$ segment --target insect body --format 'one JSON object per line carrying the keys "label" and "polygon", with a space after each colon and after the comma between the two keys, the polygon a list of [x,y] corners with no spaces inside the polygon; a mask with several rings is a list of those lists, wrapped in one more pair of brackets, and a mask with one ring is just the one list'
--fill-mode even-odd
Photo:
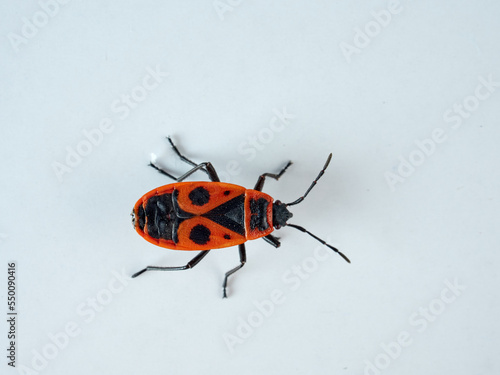
{"label": "insect body", "polygon": [[219,182],[179,182],[155,189],[146,194],[139,200],[134,208],[135,228],[140,235],[153,244],[163,247],[176,250],[207,250],[238,245],[250,240],[269,235],[273,230],[273,199],[268,195],[259,191],[247,189],[237,185]]}
{"label": "insect body", "polygon": [[[296,228],[310,235],[336,252],[349,262],[348,258],[338,250],[300,226],[288,223],[293,214],[286,208],[301,202],[315,185],[326,169],[331,159],[331,153],[324,167],[304,195],[293,202],[286,204],[274,199],[261,191],[267,176],[278,180],[291,164],[291,161],[277,174],[263,173],[252,190],[237,185],[220,182],[213,166],[209,162],[197,164],[186,158],[180,153],[169,137],[168,139],[171,145],[180,158],[194,167],[181,177],[176,178],[152,163],[150,165],[161,173],[176,180],[177,182],[157,188],[147,193],[136,202],[132,214],[132,220],[135,230],[146,240],[156,245],[173,250],[202,250],[187,265],[178,267],[168,267],[148,266],[131,277],[136,277],[148,270],[161,270],[165,271],[189,269],[193,267],[213,249],[239,245],[240,264],[226,273],[223,285],[223,297],[226,297],[227,278],[242,267],[246,261],[245,241],[262,238],[277,248],[280,244],[279,240],[270,233],[284,226]],[[180,182],[198,170],[206,172],[212,182]]]}

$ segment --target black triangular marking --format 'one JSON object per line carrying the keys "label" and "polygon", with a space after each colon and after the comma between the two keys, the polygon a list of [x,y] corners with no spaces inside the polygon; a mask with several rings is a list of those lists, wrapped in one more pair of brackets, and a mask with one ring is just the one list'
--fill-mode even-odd
{"label": "black triangular marking", "polygon": [[223,216],[225,216],[229,219],[230,219],[238,223],[244,224],[244,207],[245,206],[241,205],[237,207],[236,207],[229,211]]}
{"label": "black triangular marking", "polygon": [[244,219],[245,221],[244,209],[245,195],[242,194],[238,196],[202,215],[207,218],[224,227],[241,235],[245,235],[245,226]]}

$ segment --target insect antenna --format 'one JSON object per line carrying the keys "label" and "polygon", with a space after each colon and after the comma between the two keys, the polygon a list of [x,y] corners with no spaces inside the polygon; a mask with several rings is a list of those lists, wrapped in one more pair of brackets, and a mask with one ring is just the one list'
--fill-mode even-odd
{"label": "insect antenna", "polygon": [[350,261],[344,254],[334,247],[330,245],[324,241],[304,228],[300,226],[292,224],[286,224],[286,226],[292,227],[306,233],[328,247],[333,250],[337,253],[345,260],[349,263],[351,263]]}
{"label": "insect antenna", "polygon": [[296,200],[290,203],[287,203],[286,206],[296,205],[297,204],[303,201],[305,198],[316,184],[318,180],[322,177],[325,171],[329,164],[332,157],[332,154],[330,153],[324,166],[316,178],[309,187],[303,196],[302,196]]}

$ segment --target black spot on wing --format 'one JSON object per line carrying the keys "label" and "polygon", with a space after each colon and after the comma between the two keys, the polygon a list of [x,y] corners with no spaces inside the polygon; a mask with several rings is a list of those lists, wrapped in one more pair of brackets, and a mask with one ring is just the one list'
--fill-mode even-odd
{"label": "black spot on wing", "polygon": [[202,206],[209,202],[210,198],[210,196],[209,191],[205,189],[206,188],[200,186],[192,190],[189,194],[189,199],[191,200],[192,204],[198,206]]}
{"label": "black spot on wing", "polygon": [[206,226],[199,224],[195,226],[191,229],[191,231],[189,237],[193,242],[199,245],[203,245],[209,242],[211,232]]}

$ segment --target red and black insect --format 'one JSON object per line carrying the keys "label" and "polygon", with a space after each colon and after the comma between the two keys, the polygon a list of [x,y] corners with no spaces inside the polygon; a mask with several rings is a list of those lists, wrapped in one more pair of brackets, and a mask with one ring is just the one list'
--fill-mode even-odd
{"label": "red and black insect", "polygon": [[[227,298],[226,289],[228,277],[244,266],[246,260],[245,241],[262,238],[276,248],[280,246],[279,239],[271,234],[274,230],[286,226],[295,228],[308,234],[337,253],[350,263],[349,259],[337,249],[300,226],[288,223],[289,219],[293,216],[287,207],[295,205],[303,201],[324,173],[330,162],[332,154],[330,154],[323,168],[303,196],[290,203],[283,203],[262,192],[266,176],[278,180],[292,163],[290,162],[277,174],[267,173],[261,174],[253,190],[241,186],[221,182],[212,164],[208,162],[197,164],[182,155],[169,137],[167,138],[176,154],[193,168],[183,175],[176,178],[151,162],[150,166],[177,182],[154,189],[147,193],[137,201],[132,212],[132,220],[134,228],[146,240],[158,246],[175,250],[202,250],[193,259],[184,266],[172,267],[149,266],[136,273],[131,277],[137,277],[146,271],[155,270],[165,271],[184,270],[192,268],[197,264],[213,249],[239,245],[240,264],[226,273],[223,284],[223,297]],[[181,182],[198,170],[206,172],[212,182]]]}

